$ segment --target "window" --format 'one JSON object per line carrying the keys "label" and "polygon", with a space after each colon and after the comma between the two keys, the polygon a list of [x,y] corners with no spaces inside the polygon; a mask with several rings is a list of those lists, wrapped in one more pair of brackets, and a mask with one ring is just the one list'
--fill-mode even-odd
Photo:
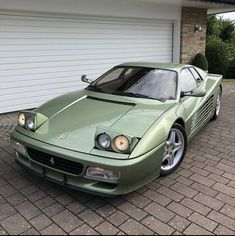
{"label": "window", "polygon": [[134,84],[124,91],[139,94],[141,94],[155,98],[166,100],[167,99],[175,99],[176,93],[176,73],[171,71],[163,70],[155,69],[157,70],[152,70],[134,83]]}
{"label": "window", "polygon": [[189,69],[193,75],[198,85],[202,82],[202,79],[198,72],[193,68],[191,66]]}
{"label": "window", "polygon": [[184,68],[186,69],[182,69],[181,73],[180,77],[181,75],[181,91],[183,92],[187,92],[192,90],[197,87],[197,84],[194,78],[192,73],[190,72],[188,68]]}
{"label": "window", "polygon": [[109,73],[101,80],[97,82],[97,85],[102,84],[108,83],[113,81],[114,82],[116,81],[114,80],[119,80],[119,78],[121,75],[123,71],[123,69],[121,68],[119,68],[116,70],[111,71],[111,73]]}
{"label": "window", "polygon": [[177,74],[175,71],[166,70],[140,67],[116,67],[103,75],[91,84],[87,89],[91,89],[105,93],[116,94],[126,96],[134,96],[138,97],[155,99],[160,100],[168,100],[176,98],[176,94]]}

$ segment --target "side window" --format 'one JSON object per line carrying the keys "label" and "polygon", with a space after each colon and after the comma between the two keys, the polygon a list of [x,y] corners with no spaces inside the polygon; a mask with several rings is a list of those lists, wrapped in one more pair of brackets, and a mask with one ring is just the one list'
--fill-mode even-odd
{"label": "side window", "polygon": [[202,79],[198,72],[193,68],[192,67],[190,68],[189,69],[193,75],[198,85],[202,82]]}
{"label": "side window", "polygon": [[104,79],[98,80],[96,84],[98,85],[103,84],[105,84],[119,79],[120,76],[123,71],[123,68],[115,68],[117,69],[113,69],[107,76],[106,75]]}
{"label": "side window", "polygon": [[181,76],[181,91],[183,92],[187,92],[192,90],[197,87],[197,84],[192,74],[189,70],[188,68],[184,68],[186,69],[182,69],[180,76]]}

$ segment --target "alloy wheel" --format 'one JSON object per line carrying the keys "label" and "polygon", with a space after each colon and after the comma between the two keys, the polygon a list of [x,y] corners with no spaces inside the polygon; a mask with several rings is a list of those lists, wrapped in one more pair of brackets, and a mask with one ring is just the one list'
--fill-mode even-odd
{"label": "alloy wheel", "polygon": [[170,171],[174,169],[181,160],[183,156],[185,147],[185,141],[184,137],[182,133],[179,129],[173,128],[172,128],[169,135],[165,145],[165,150],[162,161],[161,171]]}

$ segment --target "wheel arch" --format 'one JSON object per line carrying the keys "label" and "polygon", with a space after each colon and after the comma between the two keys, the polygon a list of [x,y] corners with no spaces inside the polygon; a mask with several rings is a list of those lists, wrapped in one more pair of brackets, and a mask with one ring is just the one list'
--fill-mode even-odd
{"label": "wheel arch", "polygon": [[184,128],[185,128],[185,123],[183,119],[183,118],[180,117],[176,119],[174,123],[175,124],[176,123],[180,125]]}
{"label": "wheel arch", "polygon": [[140,140],[138,144],[136,146],[131,154],[130,158],[132,158],[143,154],[151,150],[160,145],[166,141],[169,134],[169,132],[172,126],[176,123],[180,125],[185,129],[185,123],[182,117],[177,115],[175,111],[166,117],[163,117],[155,122],[152,126],[145,134]]}

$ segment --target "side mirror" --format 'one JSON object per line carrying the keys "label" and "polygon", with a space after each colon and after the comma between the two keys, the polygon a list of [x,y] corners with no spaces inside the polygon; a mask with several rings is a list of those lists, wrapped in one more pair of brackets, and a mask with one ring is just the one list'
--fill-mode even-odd
{"label": "side mirror", "polygon": [[187,96],[198,97],[202,97],[206,95],[206,91],[205,88],[200,86],[201,87],[196,88],[191,91],[187,92],[181,92],[181,97]]}
{"label": "side mirror", "polygon": [[93,81],[89,79],[88,79],[86,75],[82,75],[81,77],[81,81],[86,83],[90,83],[89,84]]}

